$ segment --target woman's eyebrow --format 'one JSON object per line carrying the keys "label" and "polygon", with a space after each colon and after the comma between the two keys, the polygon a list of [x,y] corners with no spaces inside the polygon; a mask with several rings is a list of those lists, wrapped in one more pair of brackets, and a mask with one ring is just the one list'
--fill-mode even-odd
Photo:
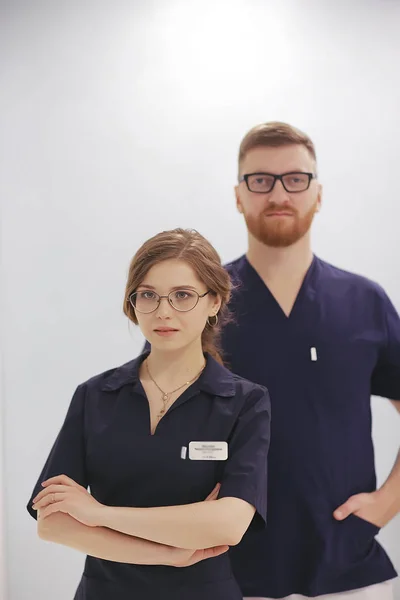
{"label": "woman's eyebrow", "polygon": [[[183,289],[190,289],[194,291],[196,291],[196,289],[194,286],[186,285],[181,285],[179,286],[175,286],[170,290],[173,291]],[[145,283],[143,283],[138,286],[139,288],[144,287],[147,289],[153,290],[157,289],[156,288],[152,286]]]}

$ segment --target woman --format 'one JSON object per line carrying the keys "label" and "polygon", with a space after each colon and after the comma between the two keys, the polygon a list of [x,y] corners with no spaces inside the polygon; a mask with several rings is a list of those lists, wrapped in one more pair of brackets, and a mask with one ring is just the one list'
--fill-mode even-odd
{"label": "woman", "polygon": [[216,345],[218,330],[226,318],[231,285],[216,250],[197,232],[178,229],[156,235],[140,248],[131,262],[125,294],[124,313],[139,326],[152,348],[133,361],[97,376],[77,387],[64,423],[34,490],[28,509],[33,517],[38,514],[38,533],[41,538],[72,547],[87,554],[84,573],[75,596],[75,600],[190,600],[238,600],[243,597],[232,575],[227,549],[240,541],[250,524],[255,528],[264,526],[266,516],[266,465],[270,428],[269,396],[266,389],[234,375],[222,366]]}

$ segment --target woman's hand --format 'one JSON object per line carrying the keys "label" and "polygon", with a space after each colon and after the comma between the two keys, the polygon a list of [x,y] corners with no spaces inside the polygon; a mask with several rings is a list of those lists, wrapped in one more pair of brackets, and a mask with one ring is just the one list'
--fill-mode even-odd
{"label": "woman's hand", "polygon": [[[93,497],[88,491],[66,475],[61,475],[49,479],[42,483],[43,489],[34,499],[33,509],[40,511],[40,519],[44,519],[53,513],[60,512],[66,513],[86,526],[95,527],[101,523],[101,512],[106,507],[97,501]],[[190,550],[171,547],[169,565],[180,567],[189,566],[206,559],[214,557],[226,552],[229,548],[228,546],[219,546],[214,548],[195,550]],[[205,501],[212,501],[217,499],[221,484],[217,484]]]}
{"label": "woman's hand", "polygon": [[[221,555],[229,550],[229,546],[216,546],[218,547],[198,550],[190,550],[178,548],[171,548],[171,558],[168,564],[175,567],[187,567],[195,564],[201,561]],[[206,501],[212,501],[217,499],[220,488],[220,484],[217,484],[213,490],[206,499]]]}
{"label": "woman's hand", "polygon": [[229,550],[229,546],[218,546],[213,548],[197,550],[191,550],[176,548],[171,548],[171,557],[168,563],[169,566],[180,567],[187,567],[195,564],[201,561],[221,555]]}
{"label": "woman's hand", "polygon": [[68,514],[78,521],[87,526],[94,527],[98,525],[99,521],[98,516],[101,512],[104,506],[93,498],[93,497],[87,490],[65,475],[61,475],[49,479],[41,484],[44,488],[34,499],[33,510],[40,510],[40,519],[44,519],[50,515],[57,512],[62,512]]}

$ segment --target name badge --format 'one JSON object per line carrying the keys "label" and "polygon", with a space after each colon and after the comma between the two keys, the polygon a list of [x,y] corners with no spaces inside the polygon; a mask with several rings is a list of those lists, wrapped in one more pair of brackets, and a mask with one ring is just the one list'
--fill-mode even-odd
{"label": "name badge", "polygon": [[199,442],[193,441],[189,443],[189,460],[227,460],[228,456],[228,446],[227,442]]}

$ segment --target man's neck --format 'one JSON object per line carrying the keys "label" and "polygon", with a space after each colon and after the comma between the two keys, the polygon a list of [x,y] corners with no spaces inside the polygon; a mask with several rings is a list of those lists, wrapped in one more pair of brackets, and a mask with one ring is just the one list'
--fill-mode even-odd
{"label": "man's neck", "polygon": [[296,243],[288,247],[282,248],[275,248],[267,246],[259,241],[249,234],[249,248],[247,254],[247,259],[265,283],[273,282],[302,280],[307,272],[313,260],[313,254],[311,249],[310,234],[308,233]]}

